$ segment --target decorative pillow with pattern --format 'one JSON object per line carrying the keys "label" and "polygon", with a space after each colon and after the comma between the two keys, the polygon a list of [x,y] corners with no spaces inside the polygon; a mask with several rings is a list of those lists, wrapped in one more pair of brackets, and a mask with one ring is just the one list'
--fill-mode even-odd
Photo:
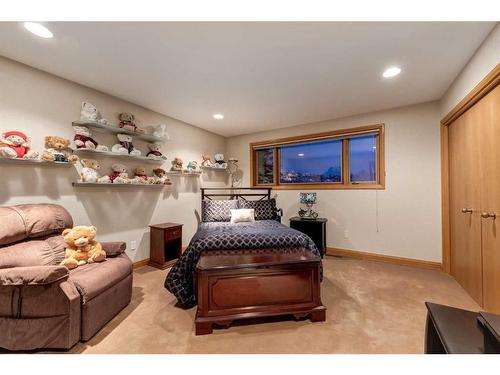
{"label": "decorative pillow with pattern", "polygon": [[255,220],[274,220],[276,217],[276,201],[273,197],[272,199],[260,200],[254,201],[239,199],[239,208],[253,208],[255,211]]}
{"label": "decorative pillow with pattern", "polygon": [[238,209],[238,200],[212,200],[206,199],[202,201],[202,222],[229,222],[231,218],[231,209]]}

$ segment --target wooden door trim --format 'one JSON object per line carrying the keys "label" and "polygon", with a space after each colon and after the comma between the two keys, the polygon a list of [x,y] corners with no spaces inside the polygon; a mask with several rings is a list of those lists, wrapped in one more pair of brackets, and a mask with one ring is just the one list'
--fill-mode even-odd
{"label": "wooden door trim", "polygon": [[449,166],[449,126],[459,117],[485,96],[499,84],[500,80],[500,64],[498,64],[462,99],[440,122],[441,126],[440,130],[441,140],[441,175],[442,217],[442,270],[450,275],[451,259],[451,249],[450,206]]}
{"label": "wooden door trim", "polygon": [[471,91],[441,120],[441,124],[448,126],[493,89],[499,83],[500,79],[500,63],[481,80]]}

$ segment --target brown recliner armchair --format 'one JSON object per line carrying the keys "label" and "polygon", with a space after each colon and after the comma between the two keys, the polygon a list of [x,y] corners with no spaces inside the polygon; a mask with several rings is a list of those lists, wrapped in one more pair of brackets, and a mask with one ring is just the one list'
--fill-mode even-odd
{"label": "brown recliner armchair", "polygon": [[125,242],[101,243],[108,256],[104,262],[84,265],[70,271],[60,264],[65,254],[65,244],[61,232],[66,228],[70,228],[74,225],[70,215],[62,206],[50,204],[34,204],[6,207],[0,207],[0,347],[10,350],[28,350],[46,348],[68,349],[81,340],[86,342],[131,301],[132,289],[132,263],[125,253]]}

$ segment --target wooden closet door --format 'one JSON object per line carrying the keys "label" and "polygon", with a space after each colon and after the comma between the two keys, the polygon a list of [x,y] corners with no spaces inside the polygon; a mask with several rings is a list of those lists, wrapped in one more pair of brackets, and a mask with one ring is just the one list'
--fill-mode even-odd
{"label": "wooden closet door", "polygon": [[[482,266],[481,243],[480,196],[479,175],[479,137],[475,126],[477,114],[474,107],[462,115],[449,126],[449,168],[450,190],[450,236],[451,254],[450,258],[451,273],[462,286],[478,304],[482,305]],[[469,209],[473,212],[462,212],[463,209]]]}
{"label": "wooden closet door", "polygon": [[480,152],[482,174],[478,183],[481,187],[481,210],[487,214],[497,214],[496,218],[491,217],[481,218],[482,224],[483,283],[483,306],[485,310],[495,313],[500,313],[500,87],[497,86],[474,106],[477,111],[476,119],[479,129],[481,147]]}

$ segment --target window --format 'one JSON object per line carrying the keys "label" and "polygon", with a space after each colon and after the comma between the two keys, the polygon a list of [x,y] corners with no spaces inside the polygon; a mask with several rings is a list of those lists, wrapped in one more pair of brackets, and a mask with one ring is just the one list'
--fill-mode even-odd
{"label": "window", "polygon": [[385,181],[384,162],[384,125],[372,126],[276,140],[251,143],[252,186],[259,186],[265,185],[280,189],[300,189],[304,187],[312,187],[322,189],[383,189]]}

